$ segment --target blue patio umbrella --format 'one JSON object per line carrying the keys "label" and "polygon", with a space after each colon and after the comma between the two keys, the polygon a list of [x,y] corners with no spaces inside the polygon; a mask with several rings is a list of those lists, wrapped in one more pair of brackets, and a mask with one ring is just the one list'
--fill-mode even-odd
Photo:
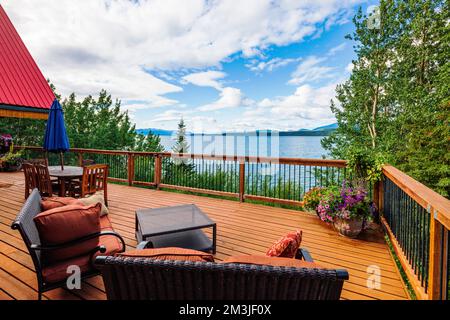
{"label": "blue patio umbrella", "polygon": [[61,170],[65,170],[64,169],[63,153],[69,150],[70,148],[65,126],[63,112],[62,108],[58,100],[55,99],[51,107],[48,118],[47,122],[43,148],[48,152],[60,153]]}

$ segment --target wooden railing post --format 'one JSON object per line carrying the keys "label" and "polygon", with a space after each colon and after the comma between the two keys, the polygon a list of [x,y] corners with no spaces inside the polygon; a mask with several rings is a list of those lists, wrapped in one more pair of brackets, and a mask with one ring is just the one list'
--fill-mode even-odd
{"label": "wooden railing post", "polygon": [[157,189],[159,189],[159,186],[161,182],[162,163],[162,157],[159,155],[158,155],[154,157],[155,164],[154,162],[154,182]]}
{"label": "wooden railing post", "polygon": [[243,161],[242,160],[239,164],[239,198],[240,202],[244,202],[245,200],[245,195],[244,197],[245,189],[245,162]]}
{"label": "wooden railing post", "polygon": [[133,185],[134,175],[134,154],[130,153],[129,153],[127,158],[128,168],[128,185],[131,186]]}
{"label": "wooden railing post", "polygon": [[442,226],[437,219],[437,212],[433,208],[428,208],[428,212],[431,214],[430,221],[430,231],[429,264],[428,287],[428,295],[430,300],[440,300],[442,295],[441,296],[442,284],[442,267],[441,260],[443,251],[442,244]]}
{"label": "wooden railing post", "polygon": [[80,167],[84,166],[83,165],[83,154],[84,153],[80,152],[78,154],[78,162]]}

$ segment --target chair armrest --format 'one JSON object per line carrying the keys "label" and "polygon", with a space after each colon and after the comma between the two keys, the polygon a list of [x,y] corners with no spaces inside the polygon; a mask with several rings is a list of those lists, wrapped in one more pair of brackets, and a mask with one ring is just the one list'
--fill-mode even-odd
{"label": "chair armrest", "polygon": [[314,262],[312,257],[307,249],[303,248],[299,248],[295,257],[295,258],[299,260],[303,260],[309,262]]}
{"label": "chair armrest", "polygon": [[30,249],[38,251],[48,251],[61,249],[68,248],[70,247],[81,243],[101,236],[113,236],[118,237],[122,244],[122,252],[125,251],[125,243],[123,239],[120,235],[113,231],[102,231],[85,236],[65,243],[57,245],[50,245],[44,246],[33,244],[30,247]]}

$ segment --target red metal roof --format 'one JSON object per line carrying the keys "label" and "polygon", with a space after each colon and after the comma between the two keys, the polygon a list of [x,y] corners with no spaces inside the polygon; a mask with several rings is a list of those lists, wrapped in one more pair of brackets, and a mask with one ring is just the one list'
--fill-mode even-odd
{"label": "red metal roof", "polygon": [[31,55],[1,5],[0,6],[0,104],[16,106],[49,109],[55,97],[51,89]]}

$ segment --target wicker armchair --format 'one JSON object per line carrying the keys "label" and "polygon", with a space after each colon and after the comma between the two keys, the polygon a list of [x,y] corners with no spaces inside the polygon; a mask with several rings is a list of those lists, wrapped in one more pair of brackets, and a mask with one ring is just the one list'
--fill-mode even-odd
{"label": "wicker armchair", "polygon": [[[108,300],[339,300],[344,281],[349,277],[346,270],[315,269],[306,268],[278,267],[262,265],[236,264],[166,260],[162,260],[113,256],[108,257],[98,256],[94,262],[101,270]],[[306,251],[302,251],[304,258],[310,258]]]}
{"label": "wicker armchair", "polygon": [[[125,251],[125,243],[121,236],[111,229],[105,228],[106,231],[90,234],[78,239],[59,245],[47,246],[45,247],[41,245],[39,234],[33,219],[37,215],[41,212],[41,197],[38,190],[34,189],[28,198],[11,226],[12,230],[19,230],[20,233],[32,259],[36,272],[38,287],[38,299],[41,300],[42,293],[59,287],[63,287],[67,284],[65,278],[54,282],[50,282],[46,280],[45,271],[55,266],[48,263],[45,258],[44,252],[75,247],[86,241],[93,239],[100,239],[100,243],[93,251],[86,255],[74,257],[73,259],[57,263],[65,271],[68,265],[79,265],[77,261],[83,259],[87,261],[89,268],[81,274],[82,279],[100,274],[99,270],[94,267],[92,262],[95,255],[99,253],[103,253],[107,252],[107,248],[102,243],[109,237],[118,238],[122,247],[120,252]],[[65,277],[69,276],[64,273]]]}

